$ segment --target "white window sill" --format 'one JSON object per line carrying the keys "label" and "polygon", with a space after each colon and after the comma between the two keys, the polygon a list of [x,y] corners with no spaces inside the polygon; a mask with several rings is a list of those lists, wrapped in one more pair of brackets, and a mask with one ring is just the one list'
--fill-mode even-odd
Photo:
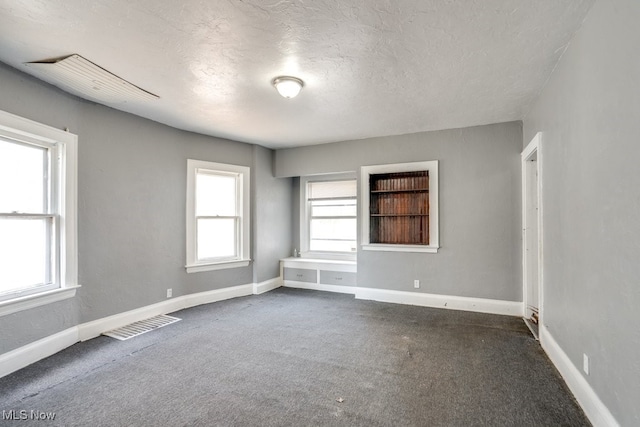
{"label": "white window sill", "polygon": [[75,285],[38,293],[0,302],[0,317],[21,311],[52,303],[73,297],[75,297],[76,289],[80,287],[79,285]]}
{"label": "white window sill", "polygon": [[242,260],[226,261],[210,263],[196,264],[189,265],[185,266],[187,273],[192,273],[210,271],[224,269],[244,267],[248,266],[251,261],[250,259],[248,260]]}
{"label": "white window sill", "polygon": [[308,251],[310,252],[302,252],[299,258],[311,259],[328,260],[356,261],[357,257],[357,252],[314,252]]}
{"label": "white window sill", "polygon": [[344,265],[356,265],[358,261],[354,260],[349,260],[327,259],[312,258],[296,257],[289,257],[281,260],[289,264],[295,263],[310,264],[321,264]]}
{"label": "white window sill", "polygon": [[415,245],[407,245],[393,244],[395,245],[387,244],[362,244],[362,250],[371,251],[403,252],[410,252],[433,253],[437,253],[439,248],[435,246]]}

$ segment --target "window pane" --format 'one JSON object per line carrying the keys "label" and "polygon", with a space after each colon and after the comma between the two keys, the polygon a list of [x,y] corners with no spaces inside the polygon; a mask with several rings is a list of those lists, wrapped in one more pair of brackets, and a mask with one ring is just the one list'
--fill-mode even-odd
{"label": "window pane", "polygon": [[346,200],[317,201],[312,201],[311,212],[311,217],[343,216],[349,216],[356,217],[357,212],[356,201],[354,200],[344,199]]}
{"label": "window pane", "polygon": [[317,219],[315,218],[311,220],[311,229],[310,235],[311,239],[329,239],[352,240],[356,240],[356,218],[340,219]]}
{"label": "window pane", "polygon": [[236,216],[236,176],[223,175],[219,175],[208,173],[198,173],[196,177],[196,216]]}
{"label": "window pane", "polygon": [[50,219],[8,219],[2,218],[0,222],[0,293],[21,290],[46,283],[47,270],[47,223]]}
{"label": "window pane", "polygon": [[45,197],[47,193],[45,182],[46,173],[47,149],[39,147],[16,143],[0,139],[0,212],[9,213],[15,212],[26,213],[46,213]]}
{"label": "window pane", "polygon": [[346,241],[324,240],[311,240],[310,245],[310,250],[314,251],[333,252],[356,252],[356,241]]}
{"label": "window pane", "polygon": [[356,193],[357,189],[356,180],[346,180],[344,181],[330,181],[312,182],[308,183],[308,199],[345,197],[356,197]]}
{"label": "window pane", "polygon": [[232,258],[236,257],[237,228],[237,218],[214,218],[212,219],[197,219],[197,259],[200,260],[215,258]]}

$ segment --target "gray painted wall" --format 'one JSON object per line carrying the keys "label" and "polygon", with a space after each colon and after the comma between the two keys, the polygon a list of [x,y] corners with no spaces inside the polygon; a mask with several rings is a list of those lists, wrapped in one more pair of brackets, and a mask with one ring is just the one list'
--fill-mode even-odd
{"label": "gray painted wall", "polygon": [[[276,176],[289,177],[333,172],[356,171],[363,165],[408,162],[426,160],[439,160],[440,182],[440,250],[437,254],[358,251],[358,286],[376,288],[515,301],[522,301],[520,207],[520,160],[522,129],[520,121],[479,127],[378,138],[280,150],[276,150]],[[413,289],[413,279],[421,280],[421,289]]]}
{"label": "gray painted wall", "polygon": [[290,244],[292,240],[292,212],[290,208],[292,201],[292,179],[286,178],[274,178],[273,169],[274,152],[261,146],[254,146],[254,156],[255,172],[254,177],[256,181],[254,196],[255,196],[253,219],[255,223],[254,250],[255,267],[254,272],[254,282],[259,283],[279,276],[279,260],[288,257],[291,251]]}
{"label": "gray painted wall", "polygon": [[[292,244],[291,242],[293,248],[299,251],[301,250],[300,217],[300,178],[295,176],[292,180],[292,192],[293,190],[292,199]],[[288,255],[292,256],[294,254],[291,253]]]}
{"label": "gray painted wall", "polygon": [[640,178],[638,138],[640,134],[640,54],[640,28],[637,23],[640,12],[640,3],[636,0],[600,0],[595,3],[580,31],[576,34],[537,102],[524,121],[524,144],[528,143],[538,130],[543,132],[544,302],[543,322],[574,364],[582,373],[582,354],[589,354],[592,372],[585,378],[621,425],[640,425],[640,329],[635,321],[640,305],[640,226],[638,220],[640,209]]}
{"label": "gray painted wall", "polygon": [[68,128],[79,137],[78,196],[79,281],[82,286],[74,299],[0,317],[1,342],[0,354],[78,324],[166,300],[166,288],[172,288],[175,297],[187,294],[252,283],[256,266],[191,274],[185,272],[185,241],[186,163],[188,158],[250,166],[257,179],[252,190],[259,195],[256,201],[265,205],[255,210],[262,216],[252,231],[253,247],[257,236],[270,244],[259,246],[255,254],[260,267],[256,276],[264,280],[277,276],[278,258],[290,251],[290,233],[280,238],[281,231],[289,229],[291,186],[290,179],[276,180],[271,175],[271,151],[260,147],[186,132],[76,98],[0,63],[0,109],[58,128]]}

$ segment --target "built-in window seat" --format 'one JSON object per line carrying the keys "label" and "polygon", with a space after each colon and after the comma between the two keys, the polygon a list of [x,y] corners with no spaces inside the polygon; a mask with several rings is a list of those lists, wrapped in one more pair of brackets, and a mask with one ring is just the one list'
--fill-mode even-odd
{"label": "built-in window seat", "polygon": [[318,290],[344,293],[355,294],[357,282],[357,264],[355,260],[332,260],[295,257],[291,257],[280,260],[280,276],[285,287],[289,287]]}

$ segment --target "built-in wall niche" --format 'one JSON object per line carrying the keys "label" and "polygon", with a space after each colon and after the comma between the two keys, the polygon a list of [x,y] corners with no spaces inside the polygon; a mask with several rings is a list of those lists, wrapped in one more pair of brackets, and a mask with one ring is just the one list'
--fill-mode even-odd
{"label": "built-in wall niche", "polygon": [[361,167],[361,199],[363,203],[361,218],[362,230],[361,241],[363,250],[426,252],[436,252],[439,247],[438,218],[438,161],[426,161],[410,163],[368,166]]}
{"label": "built-in wall niche", "polygon": [[407,172],[378,174],[372,174],[369,179],[370,195],[370,243],[429,245],[429,174],[428,170]]}

